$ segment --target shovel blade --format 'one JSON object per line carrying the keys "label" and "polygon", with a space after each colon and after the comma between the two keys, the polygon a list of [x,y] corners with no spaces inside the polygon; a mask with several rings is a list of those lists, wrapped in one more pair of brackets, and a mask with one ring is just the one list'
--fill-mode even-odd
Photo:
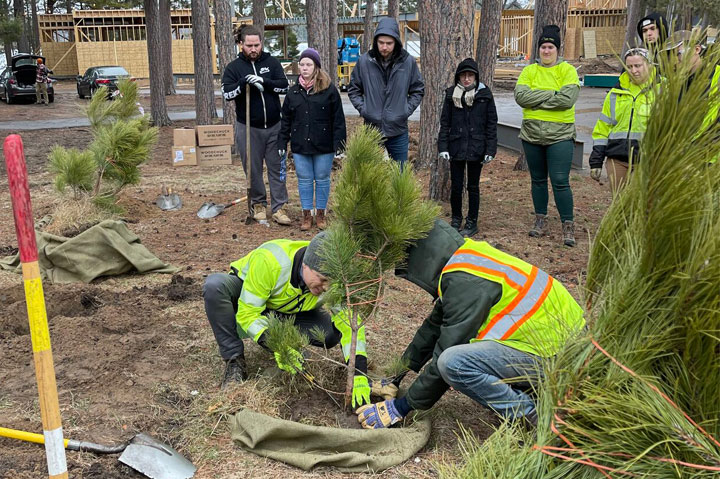
{"label": "shovel blade", "polygon": [[119,459],[119,461],[152,479],[188,479],[193,477],[196,471],[195,466],[171,447],[145,434],[141,433],[135,436],[127,446]]}
{"label": "shovel blade", "polygon": [[225,205],[218,205],[212,202],[204,203],[201,207],[197,213],[197,216],[203,219],[207,219],[212,218],[219,215],[225,209]]}
{"label": "shovel blade", "polygon": [[156,201],[156,205],[161,209],[166,211],[171,210],[179,210],[182,206],[182,202],[178,194],[169,194],[160,196]]}

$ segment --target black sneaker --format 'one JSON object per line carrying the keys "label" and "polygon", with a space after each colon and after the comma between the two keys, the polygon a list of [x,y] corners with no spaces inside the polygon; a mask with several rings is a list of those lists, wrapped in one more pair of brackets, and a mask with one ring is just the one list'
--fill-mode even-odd
{"label": "black sneaker", "polygon": [[462,219],[461,215],[460,217],[452,216],[450,224],[455,230],[460,231],[462,223]]}
{"label": "black sneaker", "polygon": [[472,219],[466,218],[464,229],[460,230],[460,234],[464,237],[470,237],[474,235],[478,232],[477,221]]}
{"label": "black sneaker", "polygon": [[234,383],[240,383],[244,381],[248,378],[245,359],[244,356],[241,355],[226,361],[226,367],[221,387],[221,389],[225,389]]}

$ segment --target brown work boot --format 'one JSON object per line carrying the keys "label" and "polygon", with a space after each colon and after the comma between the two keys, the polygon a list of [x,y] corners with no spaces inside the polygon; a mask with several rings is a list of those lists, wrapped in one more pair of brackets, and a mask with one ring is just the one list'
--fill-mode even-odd
{"label": "brown work boot", "polygon": [[316,209],[316,219],[315,217],[316,224],[319,230],[324,230],[327,226],[325,214],[325,209]]}
{"label": "brown work boot", "polygon": [[288,226],[292,224],[292,220],[287,216],[283,209],[279,209],[274,213],[273,213],[272,217],[274,221],[281,225]]}
{"label": "brown work boot", "polygon": [[253,205],[253,219],[257,221],[263,221],[267,219],[266,212],[266,208],[264,205],[260,204],[257,204]]}
{"label": "brown work boot", "polygon": [[574,221],[564,221],[562,224],[563,242],[565,246],[574,247],[576,243],[574,233]]}
{"label": "brown work boot", "polygon": [[308,231],[312,226],[312,211],[310,210],[303,210],[303,219],[300,228],[301,231]]}
{"label": "brown work boot", "polygon": [[535,223],[533,227],[529,232],[529,236],[534,237],[538,237],[546,235],[547,223],[547,214],[536,214]]}

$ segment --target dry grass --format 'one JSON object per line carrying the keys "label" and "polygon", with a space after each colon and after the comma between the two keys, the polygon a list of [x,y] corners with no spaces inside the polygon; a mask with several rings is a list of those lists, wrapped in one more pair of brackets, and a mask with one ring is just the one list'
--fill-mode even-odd
{"label": "dry grass", "polygon": [[108,211],[97,207],[89,198],[83,198],[76,200],[69,198],[62,198],[57,201],[51,214],[52,220],[45,229],[48,233],[59,235],[68,235],[68,233],[80,232],[97,223],[106,219],[111,219],[117,217]]}

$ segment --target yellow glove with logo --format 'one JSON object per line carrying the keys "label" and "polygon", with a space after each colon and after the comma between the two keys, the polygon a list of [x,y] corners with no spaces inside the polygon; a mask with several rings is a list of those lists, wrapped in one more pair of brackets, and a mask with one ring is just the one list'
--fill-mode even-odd
{"label": "yellow glove with logo", "polygon": [[371,395],[376,397],[380,397],[385,400],[392,399],[396,398],[398,393],[398,388],[390,379],[384,378],[383,379],[371,381],[370,385],[371,389]]}
{"label": "yellow glove with logo", "polygon": [[391,399],[386,401],[378,403],[363,406],[355,411],[358,416],[358,420],[364,429],[373,429],[386,428],[401,421],[403,417],[398,411],[394,404],[395,400]]}
{"label": "yellow glove with logo", "polygon": [[368,379],[366,376],[360,375],[356,375],[354,378],[353,394],[352,401],[352,407],[354,408],[359,407],[365,404],[369,404],[371,391]]}

